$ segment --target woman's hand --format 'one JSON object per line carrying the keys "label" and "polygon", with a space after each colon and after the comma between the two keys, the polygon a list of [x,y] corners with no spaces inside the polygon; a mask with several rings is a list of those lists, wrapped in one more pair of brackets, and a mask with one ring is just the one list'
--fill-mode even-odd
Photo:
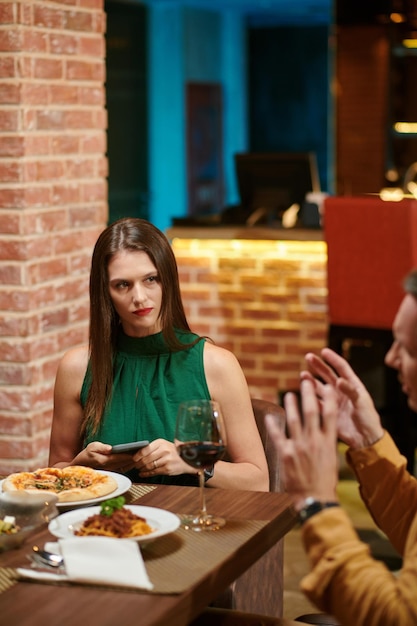
{"label": "woman's hand", "polygon": [[132,469],[136,468],[141,476],[148,477],[159,475],[177,475],[185,473],[195,474],[196,470],[184,462],[178,454],[175,444],[163,439],[156,439],[135,453],[111,453],[112,446],[98,441],[89,443],[72,461],[70,465],[82,465],[104,470],[125,473]]}
{"label": "woman's hand", "polygon": [[383,430],[380,419],[370,395],[366,388],[345,359],[332,350],[326,348],[321,351],[322,358],[310,353],[306,355],[308,372],[301,372],[301,378],[313,380],[318,398],[322,401],[324,384],[332,386],[337,394],[338,416],[338,437],[353,449],[370,446],[383,436]]}
{"label": "woman's hand", "polygon": [[140,475],[144,477],[151,477],[157,475],[177,475],[186,473],[191,474],[196,474],[196,469],[185,463],[178,454],[175,444],[164,439],[156,439],[133,455],[133,462]]}
{"label": "woman's hand", "polygon": [[133,468],[134,464],[132,459],[132,455],[124,454],[111,454],[112,446],[98,441],[95,441],[90,443],[72,460],[71,465],[82,465],[104,470],[109,471],[126,472]]}
{"label": "woman's hand", "polygon": [[321,416],[319,402],[317,398],[313,381],[304,379],[301,383],[301,393],[302,415],[298,406],[298,402],[295,394],[287,393],[284,399],[288,431],[288,436],[281,430],[272,417],[267,417],[266,422],[269,433],[281,458],[283,469],[283,479],[285,490],[292,496],[296,508],[309,496],[321,501],[337,501],[336,490],[338,477],[337,436],[336,429],[338,406],[336,391],[329,385],[323,385],[321,389]]}

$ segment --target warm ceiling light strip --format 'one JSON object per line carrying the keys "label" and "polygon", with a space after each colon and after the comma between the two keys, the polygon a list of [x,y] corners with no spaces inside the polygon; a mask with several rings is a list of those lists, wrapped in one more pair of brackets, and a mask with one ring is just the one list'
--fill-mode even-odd
{"label": "warm ceiling light strip", "polygon": [[408,48],[413,48],[413,49],[417,48],[417,39],[413,38],[409,38],[411,39],[404,39],[402,42],[403,45]]}
{"label": "warm ceiling light strip", "polygon": [[394,130],[399,133],[404,134],[416,134],[417,132],[417,122],[396,122],[394,125]]}

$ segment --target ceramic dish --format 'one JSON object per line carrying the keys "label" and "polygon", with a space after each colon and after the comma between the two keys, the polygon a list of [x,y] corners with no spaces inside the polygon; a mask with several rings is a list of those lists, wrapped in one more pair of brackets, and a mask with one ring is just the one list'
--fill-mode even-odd
{"label": "ceramic dish", "polygon": [[[116,480],[117,484],[116,490],[106,495],[91,499],[66,502],[57,502],[56,505],[60,512],[79,508],[97,504],[98,503],[123,494],[128,491],[132,484],[132,481],[127,477],[119,473],[101,470],[96,470],[104,474],[111,476]],[[0,494],[2,491],[2,487],[3,479],[0,482]]]}
{"label": "ceramic dish", "polygon": [[[174,514],[163,509],[136,505],[126,505],[127,508],[137,515],[144,518],[149,525],[155,530],[150,534],[129,538],[140,543],[145,543],[173,532],[180,526],[180,519]],[[49,523],[49,530],[56,538],[74,538],[74,531],[78,529],[89,516],[100,513],[101,507],[96,506],[67,512],[60,515]],[[81,541],[83,536],[79,536]]]}

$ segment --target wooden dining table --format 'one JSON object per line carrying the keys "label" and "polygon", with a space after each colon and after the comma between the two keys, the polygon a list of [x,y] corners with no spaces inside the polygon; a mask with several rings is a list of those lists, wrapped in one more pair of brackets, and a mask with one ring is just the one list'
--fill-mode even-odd
{"label": "wooden dining table", "polygon": [[[154,590],[147,591],[64,582],[48,583],[15,579],[15,567],[28,567],[27,555],[35,543],[41,546],[46,542],[56,540],[45,527],[35,532],[22,547],[0,554],[0,607],[1,623],[16,626],[129,626],[186,626],[223,592],[240,575],[281,539],[296,523],[289,496],[279,493],[207,489],[206,494],[208,512],[226,517],[226,525],[219,530],[197,533],[180,527],[175,532],[159,538],[141,548],[144,561],[150,580],[154,583]],[[160,508],[180,515],[195,512],[198,504],[198,493],[194,487],[135,485],[126,495],[127,503]],[[282,620],[289,626],[293,622]]]}

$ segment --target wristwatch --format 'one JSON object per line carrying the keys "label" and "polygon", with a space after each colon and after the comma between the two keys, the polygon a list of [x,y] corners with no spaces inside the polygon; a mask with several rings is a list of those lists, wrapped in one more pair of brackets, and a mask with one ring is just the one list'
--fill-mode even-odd
{"label": "wristwatch", "polygon": [[204,469],[204,481],[206,482],[211,478],[213,477],[214,473],[214,464],[210,467],[208,467]]}
{"label": "wristwatch", "polygon": [[308,497],[304,502],[301,508],[302,509],[298,509],[298,517],[301,524],[302,524],[317,513],[327,508],[336,507],[341,505],[337,502],[323,502],[316,499],[312,497]]}

